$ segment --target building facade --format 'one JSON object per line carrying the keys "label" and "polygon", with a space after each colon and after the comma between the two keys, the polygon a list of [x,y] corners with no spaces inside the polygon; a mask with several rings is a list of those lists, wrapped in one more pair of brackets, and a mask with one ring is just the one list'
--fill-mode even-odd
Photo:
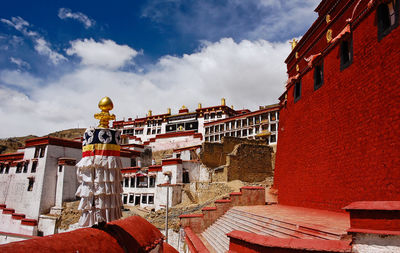
{"label": "building facade", "polygon": [[178,114],[172,115],[170,108],[166,114],[153,115],[150,110],[145,118],[138,118],[134,119],[130,118],[126,121],[114,121],[113,126],[122,130],[124,142],[126,144],[140,144],[152,146],[153,151],[169,149],[183,148],[187,146],[191,146],[198,145],[205,141],[210,142],[220,142],[223,136],[233,136],[241,138],[263,138],[272,144],[276,143],[279,117],[279,105],[275,105],[259,107],[261,109],[253,112],[249,110],[235,110],[231,107],[226,106],[225,99],[221,99],[221,105],[209,107],[202,107],[201,103],[195,111],[190,111],[184,106],[179,110]]}

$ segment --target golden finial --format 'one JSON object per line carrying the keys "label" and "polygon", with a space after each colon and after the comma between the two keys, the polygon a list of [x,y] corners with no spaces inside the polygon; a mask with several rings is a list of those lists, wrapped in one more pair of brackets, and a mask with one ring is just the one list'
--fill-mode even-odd
{"label": "golden finial", "polygon": [[293,40],[290,42],[289,42],[291,45],[292,50],[295,48],[298,42],[294,37]]}
{"label": "golden finial", "polygon": [[326,38],[328,43],[332,40],[332,29],[328,29],[326,34]]}
{"label": "golden finial", "polygon": [[331,18],[329,14],[327,15],[326,16],[326,23],[329,23],[331,20]]}
{"label": "golden finial", "polygon": [[221,101],[221,105],[223,106],[227,105],[226,104],[225,98],[222,98]]}
{"label": "golden finial", "polygon": [[171,108],[168,108],[167,110],[167,114],[171,114]]}
{"label": "golden finial", "polygon": [[181,109],[186,109],[186,106],[184,105],[183,104]]}
{"label": "golden finial", "polygon": [[201,109],[202,108],[202,104],[200,103],[198,103],[198,109]]}
{"label": "golden finial", "polygon": [[109,111],[113,109],[113,104],[110,98],[109,97],[105,97],[101,99],[98,105],[98,106],[101,110],[101,112],[94,115],[94,118],[99,120],[99,126],[97,127],[104,128],[109,128],[109,126],[108,125],[110,120],[115,120],[115,116],[114,114],[110,114]]}
{"label": "golden finial", "polygon": [[148,113],[148,117],[151,117],[152,115],[152,110],[149,110]]}

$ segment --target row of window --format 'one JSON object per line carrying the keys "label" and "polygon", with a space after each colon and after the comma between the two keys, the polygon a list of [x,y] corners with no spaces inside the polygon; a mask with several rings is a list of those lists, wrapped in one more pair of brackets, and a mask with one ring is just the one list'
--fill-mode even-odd
{"label": "row of window", "polygon": [[[28,162],[23,163],[21,162],[22,163],[18,163],[16,167],[16,173],[27,173],[29,164]],[[10,164],[2,164],[4,163],[0,164],[0,174],[9,174],[10,170]],[[35,173],[37,168],[38,162],[39,161],[33,161],[32,164],[31,169],[31,173]]]}
{"label": "row of window", "polygon": [[156,178],[154,177],[141,176],[139,177],[125,177],[123,183],[123,187],[138,188],[154,188],[155,186],[155,182]]}
{"label": "row of window", "polygon": [[[378,41],[391,32],[394,28],[398,26],[399,20],[399,0],[393,0],[386,3],[380,4],[377,9]],[[340,58],[340,69],[341,71],[345,69],[351,65],[353,60],[353,42],[351,37],[345,38],[341,41],[339,50]],[[318,90],[322,86],[324,82],[323,59],[315,65],[314,70],[314,90]],[[296,103],[301,97],[301,79],[295,83],[293,96]]]}
{"label": "row of window", "polygon": [[[247,132],[250,135],[254,134],[253,133],[253,128],[256,135],[260,130],[263,131],[270,130],[268,131],[275,132],[277,129],[277,124],[275,123],[273,124],[268,124],[260,126],[252,127],[248,128],[250,129],[246,129],[240,130],[239,128],[237,132],[243,131],[242,132],[242,136],[247,136]],[[207,127],[205,131],[206,135],[212,134],[214,133],[225,132],[225,129],[224,124],[220,124],[222,125],[210,126],[212,127]],[[226,131],[231,131],[231,129],[230,128],[226,128]],[[237,128],[232,128],[233,132],[235,132],[234,130]],[[248,126],[244,126],[242,127],[246,127]]]}
{"label": "row of window", "polygon": [[204,118],[205,120],[218,118],[222,118],[222,112],[213,112],[209,113],[205,113],[204,115]]}
{"label": "row of window", "polygon": [[124,204],[128,204],[128,201],[130,204],[139,205],[141,204],[139,203],[146,204],[154,204],[154,195],[152,194],[123,194],[122,199]]}
{"label": "row of window", "polygon": [[[217,142],[221,140],[223,139],[221,138],[225,136],[238,137],[247,137],[247,133],[245,132],[244,132],[242,136],[242,134],[241,131],[233,132],[223,134],[208,136],[205,137],[205,141],[208,142]],[[276,141],[276,135],[270,135],[268,140],[270,144],[271,143],[275,143]],[[248,138],[250,138],[249,136]]]}

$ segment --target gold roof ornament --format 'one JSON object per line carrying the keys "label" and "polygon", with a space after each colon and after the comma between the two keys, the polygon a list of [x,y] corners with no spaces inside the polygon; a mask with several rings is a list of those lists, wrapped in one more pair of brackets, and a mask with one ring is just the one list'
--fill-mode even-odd
{"label": "gold roof ornament", "polygon": [[327,14],[326,17],[326,23],[328,24],[331,20],[331,18],[329,14]]}
{"label": "gold roof ornament", "polygon": [[328,29],[326,35],[327,43],[331,42],[332,38],[332,29]]}
{"label": "gold roof ornament", "polygon": [[186,106],[184,105],[182,105],[181,109],[186,109]]}
{"label": "gold roof ornament", "polygon": [[226,102],[225,98],[222,98],[221,100],[221,104],[222,106],[226,106]]}
{"label": "gold roof ornament", "polygon": [[291,45],[292,50],[295,48],[298,43],[298,39],[297,41],[294,37],[293,40],[290,42],[289,42]]}
{"label": "gold roof ornament", "polygon": [[114,120],[115,120],[115,116],[114,114],[110,114],[109,111],[113,109],[113,103],[110,98],[106,96],[107,97],[102,98],[99,103],[98,106],[101,110],[101,112],[99,113],[94,114],[94,118],[99,120],[100,121],[98,127],[103,128],[109,128],[109,121]]}

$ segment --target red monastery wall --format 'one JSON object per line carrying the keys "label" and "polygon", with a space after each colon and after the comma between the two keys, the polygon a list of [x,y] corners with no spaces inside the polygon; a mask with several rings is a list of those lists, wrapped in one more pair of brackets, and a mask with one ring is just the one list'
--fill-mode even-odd
{"label": "red monastery wall", "polygon": [[[341,72],[340,65],[339,43],[323,57],[324,84],[314,92],[314,68],[300,76],[301,84],[301,98],[294,103],[294,86],[289,86],[287,94],[287,104],[281,110],[274,187],[278,189],[278,200],[280,204],[301,206],[339,211],[343,207],[355,201],[364,200],[400,200],[400,83],[399,79],[400,71],[400,27],[398,26],[380,41],[378,41],[375,8],[353,28],[353,63]],[[342,23],[351,16],[352,7],[339,19]],[[366,9],[367,1],[363,1],[357,13]],[[333,38],[341,31],[333,28]],[[321,39],[326,43],[325,34]]]}

